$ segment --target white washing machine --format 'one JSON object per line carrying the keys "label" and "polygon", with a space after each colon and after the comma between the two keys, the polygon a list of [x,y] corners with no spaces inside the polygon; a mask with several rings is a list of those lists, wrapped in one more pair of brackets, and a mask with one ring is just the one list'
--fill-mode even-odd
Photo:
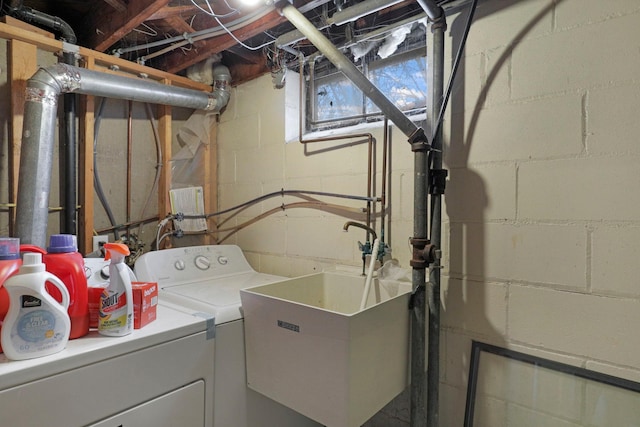
{"label": "white washing machine", "polygon": [[13,362],[0,353],[0,426],[13,427],[146,427],[202,427],[212,425],[213,407],[207,404],[213,397],[214,385],[214,371],[207,357],[214,357],[214,341],[207,338],[207,323],[201,318],[163,306],[158,306],[156,320],[124,337],[106,337],[93,330],[86,336],[69,341],[65,349],[53,355]]}
{"label": "white washing machine", "polygon": [[215,342],[215,354],[212,361],[214,368],[214,382],[213,427],[317,427],[321,425],[286,407],[248,388],[246,378],[244,336],[244,330],[239,290],[245,288],[265,284],[286,278],[257,272],[250,266],[240,248],[234,245],[211,245],[161,250],[144,254],[136,261],[135,272],[138,280],[158,282],[159,288],[159,304],[188,314],[207,318],[209,335]]}

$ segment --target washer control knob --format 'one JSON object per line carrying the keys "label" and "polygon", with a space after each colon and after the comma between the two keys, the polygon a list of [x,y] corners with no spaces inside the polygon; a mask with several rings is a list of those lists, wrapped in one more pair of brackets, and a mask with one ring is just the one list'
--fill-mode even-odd
{"label": "washer control knob", "polygon": [[202,270],[208,270],[211,264],[210,260],[205,256],[203,255],[199,255],[195,257],[194,262],[195,266],[199,269]]}
{"label": "washer control knob", "polygon": [[221,265],[226,265],[228,262],[228,258],[225,256],[219,256],[217,259],[218,263]]}
{"label": "washer control knob", "polygon": [[175,261],[174,266],[177,270],[181,271],[185,269],[185,264],[183,260],[179,259],[180,260]]}

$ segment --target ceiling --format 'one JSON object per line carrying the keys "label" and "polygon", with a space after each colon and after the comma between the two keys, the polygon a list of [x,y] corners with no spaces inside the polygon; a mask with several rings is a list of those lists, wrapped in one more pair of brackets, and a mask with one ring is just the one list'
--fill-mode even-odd
{"label": "ceiling", "polygon": [[[272,70],[288,60],[294,61],[296,52],[306,56],[315,53],[316,49],[304,39],[290,43],[285,50],[275,48],[274,40],[284,34],[290,34],[295,28],[272,6],[243,7],[238,0],[16,0],[10,2],[4,0],[4,14],[8,10],[6,6],[27,7],[62,19],[72,27],[76,35],[78,44],[98,51],[117,54],[124,58],[172,73],[184,75],[190,66],[212,58],[230,68],[234,85],[253,79]],[[334,14],[355,5],[361,0],[298,0],[293,3],[312,22],[336,45],[355,38],[367,31],[396,23],[424,13],[416,0],[386,2],[391,5],[343,25],[330,25]],[[438,4],[449,4],[457,1],[439,0]]]}

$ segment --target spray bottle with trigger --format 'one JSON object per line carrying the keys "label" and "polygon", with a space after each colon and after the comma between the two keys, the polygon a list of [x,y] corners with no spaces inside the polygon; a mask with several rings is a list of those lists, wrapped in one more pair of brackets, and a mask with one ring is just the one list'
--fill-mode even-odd
{"label": "spray bottle with trigger", "polygon": [[101,294],[99,313],[99,323],[98,327],[99,333],[109,336],[123,336],[132,332],[133,328],[133,308],[132,287],[128,270],[124,262],[125,256],[129,255],[130,251],[125,244],[117,243],[106,243],[104,246],[106,253],[105,260],[111,260],[109,267],[109,284]]}

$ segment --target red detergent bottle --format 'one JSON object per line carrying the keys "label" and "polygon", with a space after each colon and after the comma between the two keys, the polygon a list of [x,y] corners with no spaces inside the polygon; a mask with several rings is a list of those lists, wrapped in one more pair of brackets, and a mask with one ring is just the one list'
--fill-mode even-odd
{"label": "red detergent bottle", "polygon": [[[71,322],[71,330],[69,340],[85,336],[89,331],[89,319],[87,282],[84,267],[84,260],[82,256],[77,250],[77,243],[76,236],[67,234],[56,234],[50,236],[49,245],[43,259],[47,271],[58,277],[65,285],[69,292],[70,300],[68,311]],[[48,293],[59,302],[63,300],[59,290],[51,284],[47,283],[46,288]]]}
{"label": "red detergent bottle", "polygon": [[[3,286],[4,281],[17,272],[21,264],[19,238],[0,237],[0,329],[1,331],[2,324],[9,308],[9,294]],[[2,348],[0,344],[0,353],[2,352]]]}

